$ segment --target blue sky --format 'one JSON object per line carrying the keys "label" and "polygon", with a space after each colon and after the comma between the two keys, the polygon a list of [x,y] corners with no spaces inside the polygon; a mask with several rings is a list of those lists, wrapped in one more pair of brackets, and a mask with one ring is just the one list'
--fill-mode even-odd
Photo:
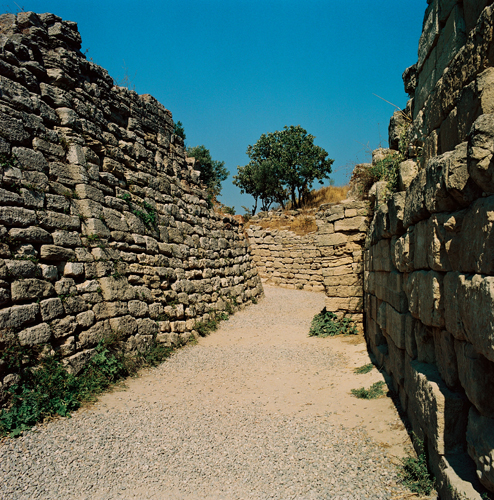
{"label": "blue sky", "polygon": [[50,12],[77,23],[82,36],[82,50],[119,82],[127,75],[138,94],[153,94],[184,126],[189,147],[204,144],[211,152],[213,159],[223,161],[232,174],[223,184],[222,202],[243,213],[241,206],[252,206],[252,198],[239,192],[231,181],[239,166],[248,163],[247,146],[255,143],[261,134],[281,129],[286,125],[300,125],[316,137],[315,143],[325,149],[334,160],[332,176],[337,186],[347,183],[353,164],[369,160],[369,150],[387,145],[387,128],[394,108],[372,94],[377,94],[401,107],[405,106],[407,100],[401,77],[405,68],[416,62],[423,17],[427,4],[426,0],[172,0],[152,1],[78,0],[0,0],[1,12],[15,12],[22,7],[25,11]]}

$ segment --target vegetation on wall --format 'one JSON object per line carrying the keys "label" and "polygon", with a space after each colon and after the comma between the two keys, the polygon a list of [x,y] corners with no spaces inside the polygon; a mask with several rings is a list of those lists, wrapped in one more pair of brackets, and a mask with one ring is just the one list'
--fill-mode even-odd
{"label": "vegetation on wall", "polygon": [[213,199],[220,195],[222,187],[221,184],[229,175],[228,171],[225,166],[224,162],[217,161],[212,159],[210,152],[203,144],[199,146],[191,147],[187,147],[187,156],[195,158],[196,161],[194,167],[196,170],[200,171],[200,179],[206,186],[208,193]]}
{"label": "vegetation on wall", "polygon": [[314,316],[309,332],[309,336],[325,337],[339,335],[351,335],[358,334],[357,329],[350,318],[346,318],[338,319],[334,312],[328,311],[325,306],[320,313]]}

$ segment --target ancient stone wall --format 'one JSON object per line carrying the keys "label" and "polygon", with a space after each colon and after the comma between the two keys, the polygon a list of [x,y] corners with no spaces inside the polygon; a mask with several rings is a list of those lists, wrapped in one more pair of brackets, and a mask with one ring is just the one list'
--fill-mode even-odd
{"label": "ancient stone wall", "polygon": [[[377,360],[389,374],[416,435],[424,442],[430,465],[436,476],[441,498],[481,499],[482,487],[494,492],[494,287],[494,48],[493,38],[494,6],[488,1],[448,1],[432,0],[426,12],[417,65],[404,73],[405,85],[411,97],[406,110],[414,117],[408,133],[409,156],[416,157],[415,175],[406,190],[395,194],[377,209],[369,231],[364,260],[366,332],[369,345]],[[396,143],[406,122],[396,113],[390,125],[390,144]],[[409,172],[409,163],[409,159],[402,169]]]}
{"label": "ancient stone wall", "polygon": [[[186,157],[182,139],[173,135],[172,114],[149,95],[141,95],[115,85],[105,70],[89,61],[80,52],[81,40],[75,23],[65,22],[52,14],[23,13],[0,15],[0,350],[16,337],[23,346],[46,345],[62,355],[70,370],[77,373],[90,358],[99,340],[118,332],[129,351],[142,350],[155,341],[173,346],[188,339],[197,321],[208,319],[212,312],[251,303],[251,299],[262,294],[262,287],[241,227],[233,218],[218,215],[208,208],[205,192],[199,183],[199,174]],[[0,394],[17,378],[15,374],[6,372],[6,364],[0,361]]]}
{"label": "ancient stone wall", "polygon": [[[340,317],[350,317],[362,325],[363,290],[362,285],[362,248],[368,226],[368,202],[346,200],[340,204],[322,205],[316,213],[304,211],[287,213],[279,212],[263,213],[251,219],[251,224],[247,231],[253,259],[256,264],[260,275],[266,282],[289,288],[296,288],[314,291],[324,291],[326,295],[326,307]],[[316,230],[302,235],[283,228],[284,223],[288,224],[295,221],[303,228],[304,224],[309,227],[315,222]]]}

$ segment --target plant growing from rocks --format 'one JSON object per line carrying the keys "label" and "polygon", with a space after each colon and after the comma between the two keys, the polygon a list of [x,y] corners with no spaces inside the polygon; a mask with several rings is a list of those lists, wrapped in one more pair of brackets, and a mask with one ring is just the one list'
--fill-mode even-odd
{"label": "plant growing from rocks", "polygon": [[424,449],[423,442],[414,434],[412,434],[417,451],[417,457],[410,455],[402,458],[399,471],[399,474],[403,483],[410,491],[419,495],[430,495],[435,486],[435,482],[434,478],[430,473],[427,467],[427,458]]}
{"label": "plant growing from rocks", "polygon": [[320,313],[314,316],[309,332],[309,336],[324,337],[340,335],[354,335],[358,334],[357,328],[349,318],[343,318],[339,320],[335,314],[324,307]]}
{"label": "plant growing from rocks", "polygon": [[374,367],[375,366],[371,363],[369,363],[362,366],[358,367],[354,369],[354,373],[359,374],[366,374],[370,372]]}

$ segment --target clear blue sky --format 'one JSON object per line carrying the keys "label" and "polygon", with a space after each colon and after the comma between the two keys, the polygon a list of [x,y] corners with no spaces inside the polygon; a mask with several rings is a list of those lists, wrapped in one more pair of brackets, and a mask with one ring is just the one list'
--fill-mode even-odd
{"label": "clear blue sky", "polygon": [[252,206],[252,198],[239,192],[230,182],[239,165],[248,164],[247,145],[255,143],[261,134],[282,129],[284,125],[300,125],[316,137],[315,143],[325,149],[334,160],[333,177],[336,185],[347,183],[353,164],[368,160],[370,150],[387,144],[387,129],[394,107],[372,95],[377,94],[401,107],[405,106],[407,100],[401,77],[405,68],[415,63],[424,13],[427,6],[426,0],[166,0],[158,1],[68,0],[0,0],[1,12],[16,12],[20,7],[27,11],[51,12],[66,20],[77,21],[82,38],[82,51],[107,70],[114,79],[120,82],[127,73],[139,94],[150,93],[172,112],[174,120],[183,122],[189,146],[204,144],[211,152],[213,159],[224,161],[231,174],[224,183],[221,201],[242,213],[241,205]]}

